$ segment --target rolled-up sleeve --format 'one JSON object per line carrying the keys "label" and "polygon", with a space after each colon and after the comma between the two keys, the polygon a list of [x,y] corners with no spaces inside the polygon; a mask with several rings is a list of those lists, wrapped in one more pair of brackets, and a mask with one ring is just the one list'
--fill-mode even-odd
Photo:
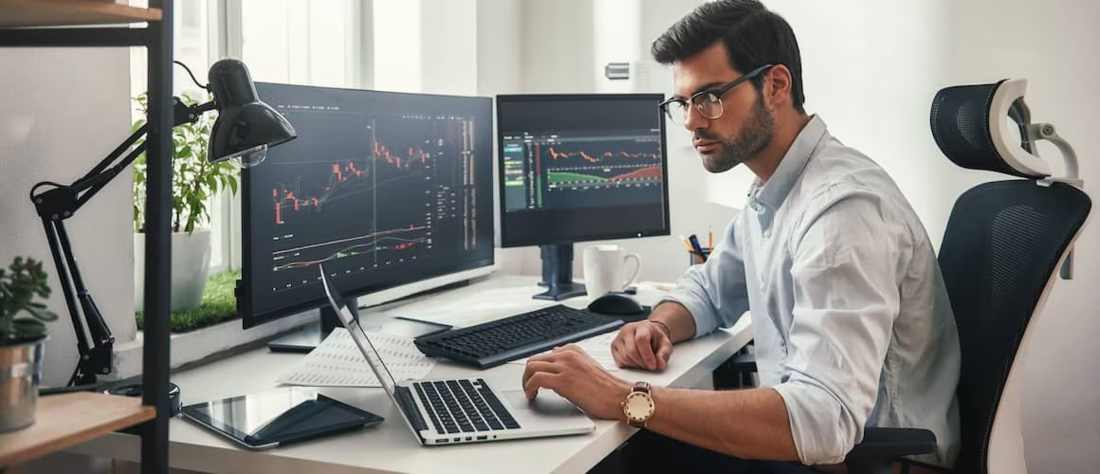
{"label": "rolled-up sleeve", "polygon": [[903,224],[892,217],[887,206],[874,195],[835,188],[824,192],[804,215],[790,241],[794,305],[786,358],[780,383],[774,387],[785,402],[796,449],[803,464],[839,463],[863,437],[865,424],[875,405],[884,361],[891,337],[892,326],[900,308],[899,277],[899,259],[903,259],[908,235]]}
{"label": "rolled-up sleeve", "polygon": [[749,309],[749,302],[745,283],[746,279],[743,255],[737,240],[737,226],[736,219],[726,229],[725,238],[713,251],[711,255],[704,264],[692,266],[678,281],[675,289],[663,297],[660,301],[674,301],[684,306],[690,313],[695,322],[696,338],[711,333],[719,327],[731,327]]}

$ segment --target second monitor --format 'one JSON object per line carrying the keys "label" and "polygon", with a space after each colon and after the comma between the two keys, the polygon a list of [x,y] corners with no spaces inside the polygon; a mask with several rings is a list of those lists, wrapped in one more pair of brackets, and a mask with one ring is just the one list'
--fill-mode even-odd
{"label": "second monitor", "polygon": [[535,298],[558,300],[585,294],[584,286],[572,281],[573,242],[666,235],[670,232],[668,204],[666,145],[664,121],[657,105],[665,98],[660,94],[597,94],[547,95],[502,95],[497,97],[498,156],[501,204],[501,243],[503,247],[540,246],[543,282],[549,289]]}

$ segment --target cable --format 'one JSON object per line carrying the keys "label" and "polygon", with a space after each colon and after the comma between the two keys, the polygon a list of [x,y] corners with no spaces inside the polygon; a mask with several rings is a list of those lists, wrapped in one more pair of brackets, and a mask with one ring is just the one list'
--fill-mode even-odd
{"label": "cable", "polygon": [[179,65],[185,69],[190,76],[194,83],[201,88],[205,90],[209,90],[208,85],[204,85],[199,82],[196,78],[192,71],[183,63],[179,61],[172,61],[176,64]]}
{"label": "cable", "polygon": [[34,201],[36,196],[36,191],[40,188],[46,186],[52,186],[55,188],[59,188],[66,187],[58,183],[47,181],[42,181],[44,182],[37,183],[31,190],[29,194],[31,200]]}

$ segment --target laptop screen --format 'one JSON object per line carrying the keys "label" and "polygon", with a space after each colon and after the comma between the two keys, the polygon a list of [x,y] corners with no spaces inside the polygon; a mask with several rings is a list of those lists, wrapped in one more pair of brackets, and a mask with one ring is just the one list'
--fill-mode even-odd
{"label": "laptop screen", "polygon": [[323,284],[330,303],[352,338],[363,353],[373,371],[386,390],[392,396],[395,392],[396,386],[395,380],[384,364],[379,354],[343,302],[344,300],[337,289],[332,284],[322,265],[319,265]]}

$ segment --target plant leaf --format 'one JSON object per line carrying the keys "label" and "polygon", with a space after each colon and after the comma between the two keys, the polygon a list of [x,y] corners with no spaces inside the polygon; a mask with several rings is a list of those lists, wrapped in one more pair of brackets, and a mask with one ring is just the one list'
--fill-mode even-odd
{"label": "plant leaf", "polygon": [[38,308],[28,307],[27,312],[31,313],[34,317],[41,321],[48,322],[55,321],[59,318],[56,314],[44,308]]}
{"label": "plant leaf", "polygon": [[43,336],[46,332],[46,325],[41,321],[30,319],[17,319],[12,322],[12,331],[16,336],[18,338],[29,338]]}

